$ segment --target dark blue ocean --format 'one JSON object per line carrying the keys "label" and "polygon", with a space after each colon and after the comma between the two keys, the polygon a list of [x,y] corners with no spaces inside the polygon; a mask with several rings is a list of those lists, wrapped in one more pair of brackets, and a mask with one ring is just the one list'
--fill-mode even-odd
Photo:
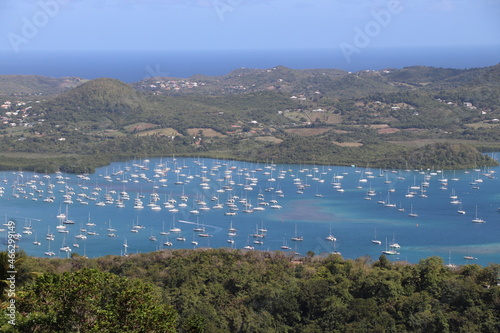
{"label": "dark blue ocean", "polygon": [[361,50],[359,54],[354,54],[347,60],[339,49],[255,50],[229,50],[209,51],[205,50],[177,51],[107,51],[83,52],[69,51],[47,52],[0,52],[0,74],[33,74],[54,77],[74,76],[89,79],[104,77],[114,78],[127,82],[134,82],[154,76],[189,77],[196,74],[211,75],[224,75],[237,68],[271,68],[280,64],[294,69],[321,68],[341,69],[346,71],[375,70],[387,68],[400,68],[417,65],[450,68],[469,68],[491,66],[500,62],[500,47],[476,47],[414,48],[402,48],[398,49],[369,47]]}
{"label": "dark blue ocean", "polygon": [[[43,256],[52,251],[55,257],[65,257],[73,253],[93,257],[170,249],[206,247],[231,247],[241,249],[250,246],[257,250],[280,250],[304,255],[309,251],[324,253],[340,252],[344,258],[372,257],[375,261],[385,250],[393,250],[396,254],[389,255],[390,260],[405,260],[413,263],[430,256],[441,256],[445,263],[457,264],[474,263],[484,265],[500,262],[500,213],[499,168],[449,171],[433,170],[386,170],[357,167],[258,164],[245,162],[170,157],[165,158],[114,163],[89,175],[51,174],[47,175],[28,172],[0,172],[0,214],[8,221],[15,221],[15,233],[19,234],[17,245],[31,255]],[[8,225],[3,225],[0,234],[2,238],[8,237]],[[390,248],[392,243],[398,243],[400,248]],[[228,235],[230,226],[237,230]],[[326,240],[331,234],[337,241]],[[47,234],[53,234],[53,240],[47,239]],[[485,223],[472,222],[477,218]],[[62,212],[66,217],[57,218]]]}

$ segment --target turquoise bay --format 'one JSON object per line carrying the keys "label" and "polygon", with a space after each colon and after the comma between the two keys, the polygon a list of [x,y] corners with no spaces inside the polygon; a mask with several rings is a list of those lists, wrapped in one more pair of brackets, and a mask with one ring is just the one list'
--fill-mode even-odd
{"label": "turquoise bay", "polygon": [[[392,260],[404,260],[415,263],[424,258],[436,255],[453,264],[477,263],[483,265],[500,262],[500,184],[496,176],[500,168],[449,171],[433,170],[383,170],[366,167],[339,167],[331,166],[263,164],[209,159],[177,158],[165,158],[115,163],[99,169],[92,175],[51,174],[47,175],[25,172],[4,172],[1,180],[0,213],[8,220],[15,220],[19,247],[34,256],[46,256],[46,252],[54,252],[55,257],[66,257],[73,253],[94,257],[169,249],[211,247],[253,248],[257,250],[280,250],[304,255],[309,251],[320,253],[340,252],[344,258],[371,257],[374,261],[386,250],[398,253],[388,256]],[[6,240],[8,229],[2,225],[0,235]],[[335,236],[336,241],[326,240],[329,235]],[[56,217],[62,213],[67,214],[66,219]],[[230,226],[237,230],[228,236]],[[53,234],[53,240],[48,240],[47,234]],[[401,247],[388,247],[395,242]]]}

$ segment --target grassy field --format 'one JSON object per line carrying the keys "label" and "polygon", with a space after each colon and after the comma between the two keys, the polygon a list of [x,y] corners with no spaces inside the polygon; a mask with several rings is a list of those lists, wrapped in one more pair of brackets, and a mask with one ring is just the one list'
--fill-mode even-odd
{"label": "grassy field", "polygon": [[339,146],[344,147],[359,147],[363,146],[363,143],[357,142],[343,142],[341,143],[333,141],[332,143]]}
{"label": "grassy field", "polygon": [[500,124],[496,123],[490,123],[479,122],[475,123],[467,124],[465,126],[475,129],[484,128],[494,128],[499,126]]}
{"label": "grassy field", "polygon": [[160,129],[154,129],[140,132],[139,134],[138,132],[138,136],[160,135],[167,136],[183,136],[178,131],[172,128],[162,128]]}
{"label": "grassy field", "polygon": [[142,131],[147,130],[154,127],[156,127],[159,125],[152,124],[150,123],[141,122],[133,124],[124,127],[125,130],[129,132],[138,131]]}
{"label": "grassy field", "polygon": [[278,144],[282,142],[283,142],[283,140],[270,136],[259,136],[261,137],[256,137],[255,140],[263,142],[273,143],[274,144]]}
{"label": "grassy field", "polygon": [[207,137],[225,137],[227,136],[223,134],[210,128],[190,128],[192,129],[187,129],[187,131],[190,135],[194,135],[198,134],[199,131],[202,131],[204,136]]}
{"label": "grassy field", "polygon": [[294,128],[286,129],[285,132],[301,136],[311,136],[320,135],[330,130],[332,128],[326,127],[322,127],[324,128]]}

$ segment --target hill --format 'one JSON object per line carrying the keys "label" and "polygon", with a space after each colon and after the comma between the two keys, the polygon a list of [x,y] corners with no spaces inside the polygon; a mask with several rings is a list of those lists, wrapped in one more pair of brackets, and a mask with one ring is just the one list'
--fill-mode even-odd
{"label": "hill", "polygon": [[234,70],[226,75],[209,77],[200,75],[193,76],[189,78],[167,78],[159,77],[151,78],[132,84],[136,89],[169,95],[192,94],[237,94],[267,90],[277,91],[288,94],[303,94],[309,96],[313,96],[318,93],[324,96],[336,98],[349,97],[361,97],[376,93],[403,91],[411,89],[423,89],[430,90],[455,88],[469,84],[482,84],[482,80],[489,75],[491,81],[492,76],[489,72],[494,71],[497,66],[468,69],[437,68],[421,66],[408,67],[401,69],[388,69],[376,71],[362,71],[351,73],[336,69],[307,69],[295,70],[282,66],[278,66],[268,69],[256,69],[242,68]]}
{"label": "hill", "polygon": [[[480,150],[498,150],[500,139],[500,65],[464,70],[421,67],[350,73],[338,70],[315,69],[295,70],[281,66],[265,69],[237,69],[223,76],[210,77],[198,75],[188,79],[155,77],[131,85],[114,79],[102,78],[89,81],[51,97],[14,99],[3,105],[5,112],[0,129],[0,142],[6,149],[0,159],[0,167],[45,170],[88,171],[113,159],[180,154],[241,159],[261,162],[312,163],[345,165],[369,163],[374,166],[399,167],[409,164],[415,167],[465,168],[476,165],[495,165],[495,161],[481,156]],[[48,158],[42,165],[24,157],[34,152]],[[475,149],[458,148],[457,144],[466,145]],[[417,150],[429,144],[423,151]]]}
{"label": "hill", "polygon": [[89,80],[72,77],[54,78],[35,75],[0,75],[0,95],[52,95],[59,94],[77,86]]}
{"label": "hill", "polygon": [[110,121],[121,124],[127,123],[138,117],[143,111],[142,104],[146,102],[142,95],[128,85],[118,80],[106,78],[102,78],[89,81],[67,92],[61,94],[46,102],[47,114],[47,118],[52,121],[66,121],[77,122],[82,121],[105,122]]}

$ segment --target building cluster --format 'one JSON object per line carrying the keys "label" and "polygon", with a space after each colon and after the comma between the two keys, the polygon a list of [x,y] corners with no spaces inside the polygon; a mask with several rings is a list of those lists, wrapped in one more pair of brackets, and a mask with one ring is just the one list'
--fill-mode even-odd
{"label": "building cluster", "polygon": [[149,88],[152,89],[161,89],[169,91],[171,90],[174,91],[178,91],[186,89],[193,89],[198,87],[199,86],[203,86],[206,84],[203,82],[198,82],[192,81],[185,79],[187,80],[169,80],[163,81],[159,80],[149,84]]}
{"label": "building cluster", "polygon": [[0,121],[3,128],[8,127],[33,127],[34,124],[30,121],[30,117],[34,115],[31,112],[32,106],[26,106],[31,102],[15,101],[17,102],[8,101],[4,101],[0,106]]}

